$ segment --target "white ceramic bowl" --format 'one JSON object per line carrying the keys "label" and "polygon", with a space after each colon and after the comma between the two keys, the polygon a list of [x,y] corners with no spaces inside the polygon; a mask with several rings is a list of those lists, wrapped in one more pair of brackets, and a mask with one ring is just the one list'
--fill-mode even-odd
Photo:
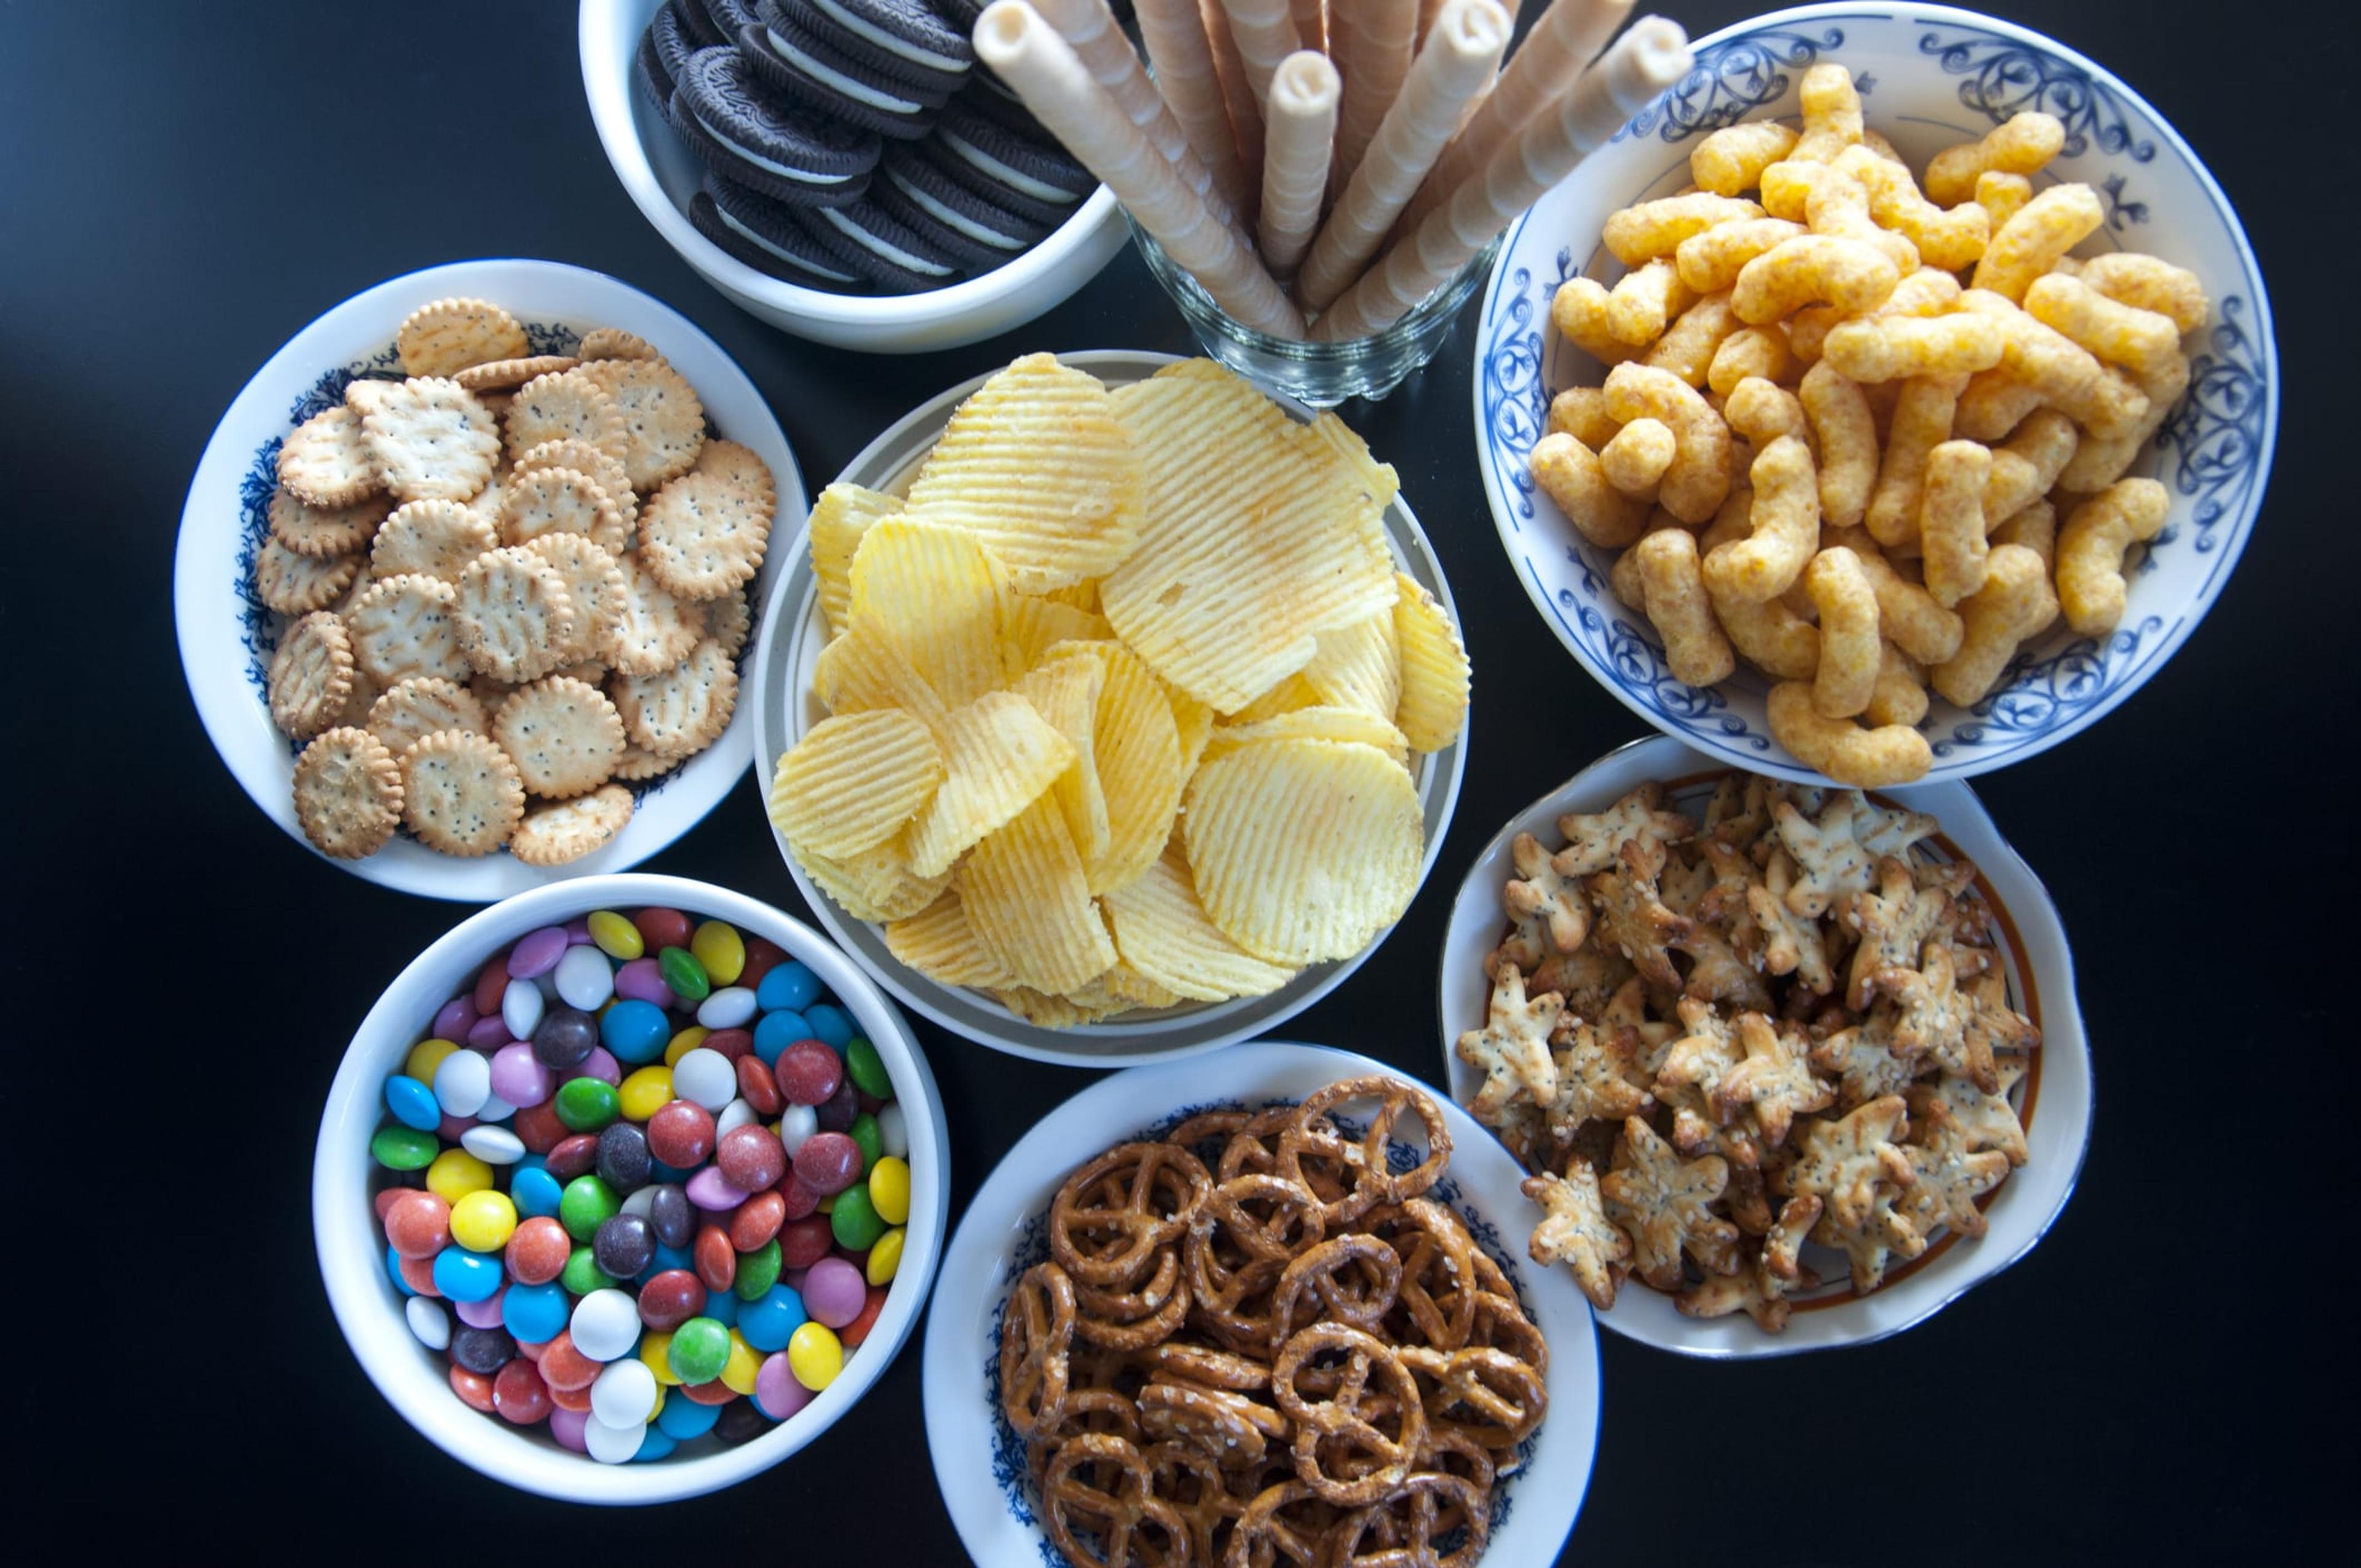
{"label": "white ceramic bowl", "polygon": [[[2076,993],[2071,956],[2054,903],[1965,784],[1954,782],[1880,791],[1876,798],[1937,817],[1942,839],[1979,867],[1983,885],[2001,910],[2011,1003],[2037,1022],[2044,1040],[2013,1097],[2026,1124],[2030,1159],[2004,1181],[1987,1204],[1988,1234],[1939,1240],[1921,1259],[1894,1265],[1883,1287],[1863,1298],[1850,1292],[1843,1255],[1807,1245],[1806,1256],[1830,1283],[1796,1299],[1797,1308],[1784,1332],[1766,1334],[1743,1314],[1702,1321],[1679,1314],[1669,1297],[1631,1279],[1599,1320],[1609,1329],[1641,1343],[1684,1354],[1723,1359],[1759,1358],[1870,1342],[1911,1327],[2027,1254],[2054,1223],[2073,1190],[2088,1146],[2092,1103],[2091,1066]],[[1455,1100],[1471,1099],[1481,1079],[1453,1049],[1461,1033],[1484,1025],[1490,990],[1482,964],[1506,927],[1499,902],[1515,836],[1529,831],[1550,846],[1562,842],[1555,821],[1564,813],[1601,811],[1642,782],[1665,782],[1693,816],[1729,765],[1668,738],[1657,737],[1620,747],[1526,808],[1502,828],[1477,858],[1456,894],[1447,927],[1439,986],[1442,1060]]]}
{"label": "white ceramic bowl", "polygon": [[2257,265],[2230,203],[2187,145],[2145,101],[2098,65],[2038,34],[1993,18],[1937,5],[1819,5],[1758,16],[1698,42],[1696,68],[1532,207],[1511,232],[1482,309],[1473,386],[1478,465],[1501,541],[1524,587],[1556,635],[1604,686],[1651,724],[1733,764],[1809,783],[1817,777],[1771,739],[1764,712],[1769,682],[1749,668],[1709,690],[1676,681],[1647,620],[1617,601],[1607,583],[1610,555],[1584,541],[1531,477],[1528,463],[1554,390],[1602,380],[1602,367],[1548,327],[1549,299],[1566,277],[1620,273],[1597,239],[1611,211],[1684,188],[1695,138],[1738,119],[1796,116],[1797,82],[1818,60],[1844,62],[1860,77],[1866,123],[1886,134],[1916,170],[1939,148],[1978,137],[2018,110],[2043,109],[2066,122],[2066,150],[2035,183],[2083,181],[2103,194],[2110,219],[2079,251],[2145,250],[2197,271],[2215,303],[2213,323],[2193,337],[2191,394],[2131,472],[2158,477],[2172,498],[2168,523],[2133,572],[2127,616],[2102,641],[2079,638],[2061,624],[2021,652],[1997,689],[1966,711],[1938,698],[1921,727],[1936,755],[1926,783],[1972,775],[2037,753],[2099,720],[2153,674],[2188,637],[2225,586],[2258,512],[2271,460],[2280,390],[2270,313]]}
{"label": "white ceramic bowl", "polygon": [[[1389,932],[1380,932],[1353,959],[1307,967],[1281,989],[1266,996],[1131,1012],[1097,1025],[1052,1031],[1028,1023],[979,991],[947,986],[904,965],[886,948],[883,927],[853,920],[818,890],[774,829],[774,840],[802,894],[829,931],[899,1000],[953,1032],[1018,1056],[1080,1066],[1118,1066],[1210,1050],[1269,1032],[1331,992],[1372,955]],[[764,793],[776,759],[828,712],[810,694],[812,669],[828,636],[808,558],[808,539],[799,539],[763,612],[751,674],[757,755],[756,789]],[[959,404],[985,379],[981,376],[941,394],[889,428],[849,465],[838,480],[897,493],[906,486]],[[1456,742],[1440,752],[1411,758],[1426,837],[1419,885],[1433,868],[1456,803],[1468,743],[1465,729]],[[1385,514],[1388,535],[1399,565],[1433,593],[1456,623],[1457,611],[1438,560],[1405,499],[1398,497]],[[1113,387],[1146,378],[1179,356],[1145,351],[1101,350],[1060,355],[1061,361],[1090,371]],[[1300,421],[1312,417],[1302,406],[1275,395],[1274,400]]]}
{"label": "white ceramic bowl", "polygon": [[[925,1422],[939,1487],[969,1554],[978,1564],[1063,1563],[1038,1521],[1024,1443],[1006,1424],[999,1407],[997,1355],[1001,1310],[1015,1279],[1048,1255],[1045,1216],[1058,1188],[1083,1159],[1120,1141],[1159,1134],[1201,1110],[1300,1100],[1326,1084],[1367,1074],[1404,1076],[1370,1058],[1323,1047],[1260,1040],[1192,1061],[1132,1069],[1091,1086],[1043,1118],[1003,1159],[970,1205],[945,1256],[945,1273],[958,1287],[936,1301],[926,1332],[924,1376]],[[1555,1561],[1581,1507],[1597,1450],[1600,1406],[1598,1347],[1589,1306],[1565,1271],[1538,1267],[1525,1255],[1521,1169],[1457,1105],[1441,1104],[1454,1145],[1448,1173],[1432,1195],[1454,1208],[1508,1277],[1549,1346],[1547,1417],[1525,1447],[1518,1471],[1499,1482],[1485,1562],[1507,1566]],[[1423,1138],[1413,1130],[1404,1143],[1422,1155]]]}
{"label": "white ceramic bowl", "polygon": [[903,296],[850,296],[806,288],[769,276],[728,254],[692,226],[686,211],[705,168],[631,83],[634,50],[661,0],[581,0],[578,21],[579,52],[590,112],[607,157],[634,203],[671,247],[716,288],[743,309],[784,331],[818,342],[873,353],[913,353],[958,347],[1022,325],[1056,306],[1097,275],[1128,240],[1119,206],[1104,185],[1084,200],[1062,225],[1019,257],[985,275],[928,292]]}
{"label": "white ceramic bowl", "polygon": [[[949,1155],[941,1099],[930,1069],[895,1008],[841,952],[811,928],[757,900],[704,883],[651,874],[620,874],[538,888],[481,911],[451,929],[403,970],[367,1015],[344,1056],[321,1121],[313,1170],[313,1230],[322,1274],[337,1322],[367,1375],[401,1417],[438,1448],[491,1479],[547,1497],[586,1504],[646,1504],[701,1495],[738,1483],[785,1459],[825,1432],[876,1381],[912,1332],[936,1272],[949,1209]],[[558,1446],[544,1427],[521,1429],[461,1404],[448,1384],[445,1359],[415,1340],[385,1266],[386,1246],[369,1202],[370,1137],[384,1120],[383,1087],[441,1006],[495,952],[529,932],[598,909],[631,909],[653,905],[719,919],[774,942],[808,966],[856,1020],[881,1054],[909,1129],[912,1194],[903,1261],[870,1336],[849,1354],[840,1376],[795,1416],[747,1444],[643,1464],[603,1464]]]}
{"label": "white ceramic bowl", "polygon": [[[773,547],[749,597],[757,608],[781,571],[781,545],[797,532],[806,511],[802,480],[784,434],[756,387],[714,341],[684,316],[628,284],[595,271],[545,260],[495,259],[452,263],[392,279],[346,300],[309,324],[252,376],[215,428],[191,483],[175,554],[174,610],[182,668],[203,724],[219,755],[258,806],[298,843],[315,855],[296,820],[291,792],[297,747],[271,723],[265,695],[269,663],[287,619],[264,607],[252,587],[251,565],[265,535],[279,444],[302,420],[341,400],[345,381],[359,370],[393,368],[393,332],[410,311],[447,295],[481,297],[508,308],[541,343],[562,343],[595,325],[620,327],[653,343],[696,389],[715,431],[754,450],[772,469],[779,497]],[[401,834],[370,858],[332,861],[367,880],[405,892],[479,904],[558,881],[626,870],[664,848],[704,817],[747,766],[752,745],[742,706],[720,740],[669,774],[636,790],[638,805],[628,827],[607,847],[565,866],[534,869],[503,851],[470,860],[439,854]]]}

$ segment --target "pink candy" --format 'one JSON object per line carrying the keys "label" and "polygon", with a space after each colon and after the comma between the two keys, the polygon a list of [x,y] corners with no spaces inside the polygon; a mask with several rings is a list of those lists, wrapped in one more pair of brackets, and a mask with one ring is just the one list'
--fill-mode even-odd
{"label": "pink candy", "polygon": [[686,1194],[690,1201],[701,1209],[718,1212],[734,1210],[747,1200],[749,1194],[727,1181],[717,1167],[708,1165],[697,1170],[686,1183]]}
{"label": "pink candy", "polygon": [[624,962],[616,973],[615,992],[620,997],[648,1002],[669,1011],[679,1006],[678,1000],[663,978],[657,960],[649,956]]}
{"label": "pink candy", "polygon": [[468,1326],[480,1329],[501,1327],[503,1316],[503,1299],[507,1290],[504,1286],[489,1298],[475,1302],[454,1302],[453,1307],[459,1319]]}
{"label": "pink candy", "polygon": [[768,1356],[758,1370],[752,1398],[762,1412],[774,1420],[785,1420],[811,1401],[816,1395],[793,1376],[785,1353],[778,1353]]}
{"label": "pink candy", "polygon": [[462,995],[446,1002],[435,1015],[431,1031],[432,1037],[458,1042],[466,1039],[467,1032],[479,1019],[471,996]]}
{"label": "pink candy", "polygon": [[832,1329],[843,1327],[858,1317],[865,1305],[867,1290],[862,1272],[843,1257],[829,1256],[813,1265],[807,1273],[801,1292],[810,1319]]}
{"label": "pink candy", "polygon": [[569,945],[568,933],[561,927],[551,927],[535,930],[519,940],[511,952],[508,966],[510,976],[518,979],[533,978],[552,970]]}
{"label": "pink candy", "polygon": [[490,1078],[492,1092],[502,1101],[521,1108],[538,1105],[548,1100],[554,1091],[553,1075],[533,1055],[529,1044],[512,1041],[498,1049],[491,1058]]}
{"label": "pink candy", "polygon": [[574,1411],[560,1407],[552,1409],[548,1420],[551,1434],[560,1445],[577,1453],[587,1453],[586,1430],[589,1416],[588,1411]]}

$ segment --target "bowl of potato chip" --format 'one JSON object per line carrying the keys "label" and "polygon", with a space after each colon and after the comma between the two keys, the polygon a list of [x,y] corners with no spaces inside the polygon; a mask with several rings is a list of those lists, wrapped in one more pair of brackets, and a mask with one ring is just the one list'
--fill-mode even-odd
{"label": "bowl of potato chip", "polygon": [[1474,388],[1479,466],[1501,539],[1535,605],[1579,663],[1648,722],[1725,761],[1788,778],[1870,786],[1970,776],[2036,753],[2097,722],[2175,653],[2224,587],[2258,510],[2270,466],[2279,390],[2269,308],[2255,258],[2224,192],[2163,117],[2103,68],[2029,30],[1962,10],[1815,5],[1758,16],[1698,42],[1695,69],[1538,203],[1511,233],[1484,305]]}
{"label": "bowl of potato chip", "polygon": [[1535,1262],[1565,1266],[1616,1332],[1684,1354],[1740,1359],[1865,1343],[1915,1325],[2026,1255],[2070,1201],[2089,1139],[2093,1091],[2070,954],[2054,904],[1961,782],[1867,794],[1779,781],[1659,736],[1620,748],[1519,813],[1478,856],[1455,895],[1439,984],[1444,1068],[1453,1095],[1526,1167],[1521,1227]]}
{"label": "bowl of potato chip", "polygon": [[967,1037],[1038,1059],[1107,1065],[1207,1050],[1265,1032],[1332,990],[1373,949],[1421,885],[1450,819],[1463,766],[1468,665],[1442,570],[1389,468],[1333,413],[1313,417],[1208,361],[1109,351],[1027,358],[940,395],[882,434],[822,496],[764,612],[752,680],[769,810],[784,859],[821,920],[904,1003]]}

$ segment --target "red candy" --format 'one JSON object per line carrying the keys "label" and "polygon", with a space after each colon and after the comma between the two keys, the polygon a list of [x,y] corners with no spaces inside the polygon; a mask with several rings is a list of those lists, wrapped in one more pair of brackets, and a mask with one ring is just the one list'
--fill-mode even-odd
{"label": "red candy", "polygon": [[708,1223],[700,1228],[694,1243],[693,1257],[696,1274],[708,1290],[717,1293],[730,1290],[735,1283],[737,1252],[731,1247],[729,1234],[718,1224]]}
{"label": "red candy", "polygon": [[693,933],[692,924],[686,916],[678,910],[657,906],[641,909],[633,917],[633,923],[642,935],[647,954],[653,955],[668,947],[686,948],[689,947]]}
{"label": "red candy", "polygon": [[405,1192],[413,1190],[397,1186],[384,1189],[376,1193],[372,1200],[375,1212],[381,1226],[389,1211],[394,1202],[398,1201]]}
{"label": "red candy", "polygon": [[716,1378],[704,1384],[681,1386],[676,1391],[694,1402],[705,1405],[724,1405],[738,1396],[719,1379]]}
{"label": "red candy", "polygon": [[710,1049],[734,1061],[742,1060],[752,1053],[752,1035],[743,1028],[727,1028],[713,1031],[701,1041],[703,1048]]}
{"label": "red candy", "polygon": [[791,1170],[778,1189],[785,1206],[785,1212],[787,1221],[798,1221],[814,1214],[822,1196]]}
{"label": "red candy", "polygon": [[872,1331],[884,1305],[887,1293],[883,1288],[872,1287],[868,1290],[862,1309],[852,1321],[837,1331],[840,1343],[848,1347],[860,1345]]}
{"label": "red candy", "polygon": [[561,1331],[544,1348],[539,1363],[539,1369],[544,1380],[553,1390],[561,1393],[588,1389],[603,1369],[603,1365],[582,1354],[575,1346],[569,1331]]}
{"label": "red candy", "polygon": [[702,1311],[708,1294],[696,1275],[686,1269],[665,1269],[650,1277],[639,1291],[638,1303],[641,1319],[648,1327],[663,1332],[673,1330]]}
{"label": "red candy", "polygon": [[521,1356],[537,1365],[546,1348],[546,1342],[539,1343],[522,1341],[515,1341],[516,1349]]}
{"label": "red candy", "polygon": [[578,1413],[589,1412],[592,1408],[590,1387],[587,1385],[576,1389],[559,1389],[553,1387],[548,1391],[554,1408]]}
{"label": "red candy", "polygon": [[571,1239],[559,1221],[548,1216],[534,1216],[519,1223],[506,1245],[503,1256],[510,1276],[521,1285],[539,1285],[559,1277],[571,1253]]}
{"label": "red candy", "polygon": [[774,1186],[785,1174],[787,1161],[785,1148],[776,1136],[765,1128],[752,1124],[737,1126],[719,1138],[714,1163],[730,1184],[746,1192],[758,1192]]}
{"label": "red candy", "polygon": [[736,1058],[736,1073],[741,1094],[761,1117],[775,1117],[784,1110],[785,1102],[771,1070],[752,1052]]}
{"label": "red candy", "polygon": [[748,938],[745,943],[745,957],[742,970],[735,984],[751,989],[758,988],[763,976],[789,957],[784,950],[763,938]]}
{"label": "red candy", "polygon": [[405,1260],[430,1260],[450,1243],[449,1206],[443,1199],[429,1191],[404,1189],[384,1212],[385,1235],[398,1255]]}
{"label": "red candy", "polygon": [[833,1050],[818,1040],[802,1040],[790,1044],[781,1053],[773,1070],[779,1091],[789,1101],[797,1104],[818,1106],[829,1101],[835,1093],[842,1079],[842,1064]]}
{"label": "red candy", "polygon": [[863,1157],[857,1143],[844,1133],[828,1132],[814,1134],[803,1143],[795,1155],[794,1165],[796,1178],[822,1198],[848,1190],[861,1176]]}
{"label": "red candy", "polygon": [[569,1135],[570,1131],[556,1114],[553,1099],[533,1106],[519,1108],[511,1123],[511,1127],[530,1152],[545,1157],[560,1141]]}
{"label": "red candy", "polygon": [[433,1258],[405,1258],[399,1259],[399,1270],[402,1280],[413,1293],[429,1298],[439,1298],[441,1293],[433,1281]]}
{"label": "red candy", "polygon": [[710,1113],[690,1101],[675,1100],[658,1109],[646,1126],[649,1150],[655,1159],[679,1169],[689,1169],[703,1162],[714,1150],[714,1123]]}
{"label": "red candy", "polygon": [[729,1226],[730,1237],[733,1249],[741,1254],[754,1252],[779,1234],[785,1219],[785,1201],[775,1190],[764,1190],[751,1196],[733,1214]]}
{"label": "red candy", "polygon": [[489,1018],[500,1014],[503,997],[510,980],[506,960],[507,956],[505,952],[489,961],[479,973],[472,999],[479,1017]]}
{"label": "red candy", "polygon": [[568,1182],[592,1170],[596,1163],[598,1140],[595,1134],[578,1133],[566,1136],[546,1152],[546,1164],[549,1174],[561,1183]]}
{"label": "red candy", "polygon": [[494,1385],[490,1377],[469,1371],[454,1363],[449,1369],[449,1384],[460,1399],[478,1411],[490,1413],[495,1408]]}
{"label": "red candy", "polygon": [[498,1414],[514,1425],[530,1426],[546,1420],[552,1408],[550,1390],[533,1364],[526,1359],[513,1359],[502,1366],[492,1381],[491,1402]]}
{"label": "red candy", "polygon": [[807,1268],[828,1255],[832,1242],[830,1222],[827,1216],[809,1213],[785,1223],[776,1234],[781,1245],[781,1262],[784,1268]]}

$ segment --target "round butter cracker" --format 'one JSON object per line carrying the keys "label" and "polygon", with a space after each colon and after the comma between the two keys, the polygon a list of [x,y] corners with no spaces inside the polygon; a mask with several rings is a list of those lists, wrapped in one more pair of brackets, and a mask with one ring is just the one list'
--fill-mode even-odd
{"label": "round butter cracker", "polygon": [[299,615],[330,607],[346,592],[361,568],[362,557],[357,554],[332,556],[299,554],[272,535],[265,538],[256,555],[254,576],[257,594],[269,608],[283,614]]}
{"label": "round butter cracker", "polygon": [[577,611],[559,572],[541,556],[522,547],[506,547],[482,554],[463,572],[451,602],[451,621],[459,652],[472,669],[511,683],[534,680],[574,657],[568,651],[577,623]]}
{"label": "round butter cracker", "polygon": [[608,845],[628,824],[634,811],[631,794],[620,784],[609,784],[577,799],[539,806],[529,813],[516,830],[509,847],[518,860],[533,866],[555,866],[582,858]]}
{"label": "round butter cracker", "polygon": [[403,500],[440,499],[466,501],[478,493],[492,477],[500,446],[498,426],[490,414],[471,394],[448,378],[423,378],[408,380],[381,396],[361,420],[366,443],[386,488]]}
{"label": "round butter cracker", "polygon": [[470,298],[453,298],[435,301],[412,313],[397,329],[395,344],[404,372],[411,377],[444,377],[469,367],[526,356],[530,346],[524,330],[506,310],[490,302]]}
{"label": "round butter cracker", "polygon": [[414,676],[464,679],[468,668],[456,641],[452,612],[455,594],[454,586],[423,574],[409,573],[379,579],[343,616],[353,642],[356,663],[373,679],[386,686]]}
{"label": "round butter cracker", "polygon": [[703,600],[718,598],[739,590],[757,575],[766,552],[773,508],[769,499],[718,475],[689,473],[669,482],[650,499],[641,517],[639,554],[660,583],[676,597]]}
{"label": "round butter cracker", "polygon": [[336,859],[358,859],[375,853],[390,838],[403,815],[404,789],[400,768],[385,745],[364,729],[342,727],[329,729],[313,740],[295,762],[291,795],[300,826],[310,842],[323,853]]}
{"label": "round butter cracker", "polygon": [[268,703],[274,723],[291,739],[308,739],[334,726],[344,713],[356,674],[352,640],[338,617],[331,612],[313,612],[294,622],[283,636],[272,660],[268,681]]}
{"label": "round butter cracker", "polygon": [[624,727],[614,705],[598,686],[565,675],[554,675],[521,687],[503,704],[490,733],[513,762],[529,793],[550,799],[567,799],[596,790],[608,781],[625,747]]}
{"label": "round butter cracker", "polygon": [[469,563],[499,543],[495,528],[474,506],[445,499],[408,502],[394,510],[379,529],[370,552],[370,572],[380,577],[415,572],[454,585]]}
{"label": "round butter cracker", "polygon": [[345,507],[326,508],[311,505],[282,485],[274,491],[267,510],[269,535],[296,554],[312,556],[350,555],[366,548],[392,507],[389,499],[374,495]]}
{"label": "round butter cracker", "polygon": [[734,664],[718,642],[708,637],[679,665],[652,676],[621,676],[615,681],[614,701],[631,740],[650,751],[692,752],[712,744],[727,728],[737,698],[738,678]]}
{"label": "round butter cracker", "polygon": [[466,857],[485,855],[506,842],[524,813],[525,795],[517,767],[491,739],[476,732],[443,730],[420,738],[400,759],[403,819],[423,842],[439,852]]}
{"label": "round butter cracker", "polygon": [[382,489],[379,465],[365,441],[362,417],[348,407],[339,404],[308,419],[285,439],[277,459],[280,482],[301,499],[315,507],[335,508],[352,506]]}
{"label": "round butter cracker", "polygon": [[485,708],[469,688],[450,679],[436,677],[412,677],[385,689],[368,709],[364,726],[398,757],[424,736],[445,729],[489,733]]}

